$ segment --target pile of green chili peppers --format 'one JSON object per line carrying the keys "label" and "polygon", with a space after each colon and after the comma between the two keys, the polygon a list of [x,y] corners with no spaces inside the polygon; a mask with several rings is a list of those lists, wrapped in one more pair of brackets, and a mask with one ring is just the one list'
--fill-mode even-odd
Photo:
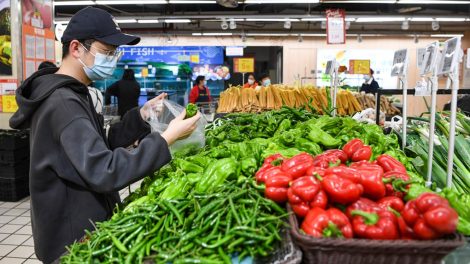
{"label": "pile of green chili peppers", "polygon": [[281,239],[279,232],[286,223],[281,220],[287,216],[286,211],[275,203],[266,199],[248,181],[238,186],[225,185],[212,194],[194,194],[190,199],[170,200],[156,200],[151,202],[143,203],[131,211],[119,211],[111,220],[97,224],[97,231],[88,234],[84,242],[73,244],[69,249],[69,254],[61,258],[61,263],[141,263],[147,260],[157,263],[231,263],[232,254],[237,253],[240,260],[248,256],[267,256]]}

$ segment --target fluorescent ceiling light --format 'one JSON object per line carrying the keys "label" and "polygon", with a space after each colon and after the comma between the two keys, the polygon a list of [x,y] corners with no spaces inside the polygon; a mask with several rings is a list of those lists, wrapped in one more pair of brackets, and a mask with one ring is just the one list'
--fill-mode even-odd
{"label": "fluorescent ceiling light", "polygon": [[450,37],[448,38],[457,37],[462,37],[465,35],[461,34],[433,34],[429,36],[432,37],[436,37],[441,38]]}
{"label": "fluorescent ceiling light", "polygon": [[289,1],[283,0],[245,0],[244,3],[247,4],[287,4],[306,3],[319,3],[319,0],[293,0]]}
{"label": "fluorescent ceiling light", "polygon": [[[326,34],[301,34],[301,36],[312,37],[326,37]],[[291,35],[294,36],[296,35]]]}
{"label": "fluorescent ceiling light", "polygon": [[454,17],[456,18],[436,18],[436,21],[443,22],[461,22],[466,20],[466,18],[458,17]]}
{"label": "fluorescent ceiling light", "polygon": [[232,33],[222,32],[214,32],[210,33],[204,33],[201,35],[206,36],[230,36],[234,35]]}
{"label": "fluorescent ceiling light", "polygon": [[126,5],[145,4],[167,4],[167,1],[163,0],[141,0],[137,1],[121,0],[97,0],[96,3],[96,4],[101,5]]}
{"label": "fluorescent ceiling light", "polygon": [[138,21],[135,19],[116,19],[116,22],[119,23],[135,23]]}
{"label": "fluorescent ceiling light", "polygon": [[416,18],[411,18],[411,21],[414,22],[431,22],[435,20],[435,18],[427,17],[414,17]]}
{"label": "fluorescent ceiling light", "polygon": [[192,21],[189,19],[165,19],[164,22],[167,23],[189,23]]}
{"label": "fluorescent ceiling light", "polygon": [[289,36],[289,34],[285,34],[273,33],[249,33],[245,35],[250,36]]}
{"label": "fluorescent ceiling light", "polygon": [[326,21],[326,18],[324,17],[316,17],[312,18],[302,18],[301,21]]}
{"label": "fluorescent ceiling light", "polygon": [[215,0],[209,1],[203,1],[195,0],[197,1],[185,0],[170,0],[169,3],[172,4],[216,4],[216,2]]}
{"label": "fluorescent ceiling light", "polygon": [[405,18],[403,17],[382,17],[379,16],[375,17],[360,17],[356,19],[356,22],[361,23],[368,23],[372,22],[372,23],[391,22],[400,22],[405,21]]}
{"label": "fluorescent ceiling light", "polygon": [[286,21],[297,22],[300,20],[298,19],[294,19],[284,18],[286,19],[280,18],[247,18],[246,21],[255,22],[259,21],[262,22],[284,22]]}
{"label": "fluorescent ceiling light", "polygon": [[470,4],[470,1],[457,1],[437,0],[399,0],[395,3],[400,4]]}
{"label": "fluorescent ceiling light", "polygon": [[95,5],[95,2],[91,1],[53,1],[54,6],[67,6],[84,5]]}
{"label": "fluorescent ceiling light", "polygon": [[155,19],[140,19],[136,22],[143,24],[150,23],[159,23],[159,21]]}
{"label": "fluorescent ceiling light", "polygon": [[202,36],[202,33],[192,33],[192,36]]}
{"label": "fluorescent ceiling light", "polygon": [[322,3],[349,3],[347,4],[354,3],[368,3],[375,4],[373,3],[382,4],[395,4],[396,2],[396,0],[384,0],[382,1],[378,0],[374,1],[366,0],[352,0],[348,1],[325,1]]}

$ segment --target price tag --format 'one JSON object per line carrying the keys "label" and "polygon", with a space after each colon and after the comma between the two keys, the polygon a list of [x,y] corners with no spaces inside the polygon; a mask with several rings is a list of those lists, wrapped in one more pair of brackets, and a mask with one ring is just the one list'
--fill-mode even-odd
{"label": "price tag", "polygon": [[394,55],[394,57],[392,69],[391,76],[398,76],[400,77],[406,75],[408,59],[407,52],[406,48],[401,50],[397,50]]}
{"label": "price tag", "polygon": [[422,81],[418,81],[416,86],[415,89],[415,96],[429,96],[431,95],[431,91],[430,87],[426,81],[424,80],[420,80]]}
{"label": "price tag", "polygon": [[254,58],[234,58],[234,72],[243,73],[255,72],[254,71]]}
{"label": "price tag", "polygon": [[458,59],[460,54],[461,46],[461,37],[456,37],[446,41],[445,44],[444,51],[443,49],[439,70],[438,75],[442,75],[450,73],[454,70],[455,67],[458,67]]}
{"label": "price tag", "polygon": [[425,48],[425,52],[422,65],[421,64],[420,70],[420,74],[423,75],[429,74],[434,72],[437,61],[437,57],[439,52],[438,48],[440,43],[436,42],[429,45]]}
{"label": "price tag", "polygon": [[3,95],[2,98],[2,104],[3,112],[9,113],[13,113],[17,111],[18,110],[18,106],[16,102],[15,95]]}

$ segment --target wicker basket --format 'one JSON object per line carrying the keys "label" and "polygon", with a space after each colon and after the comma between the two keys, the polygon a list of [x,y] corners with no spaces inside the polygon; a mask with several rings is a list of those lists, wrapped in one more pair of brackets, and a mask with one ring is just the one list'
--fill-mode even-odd
{"label": "wicker basket", "polygon": [[465,244],[465,240],[462,235],[456,234],[444,239],[428,241],[408,240],[393,240],[385,241],[362,239],[341,239],[315,238],[300,233],[299,226],[297,218],[288,205],[288,209],[291,214],[289,220],[291,227],[291,232],[293,240],[303,251],[303,263],[334,264],[435,264],[440,264],[443,258],[452,251]]}

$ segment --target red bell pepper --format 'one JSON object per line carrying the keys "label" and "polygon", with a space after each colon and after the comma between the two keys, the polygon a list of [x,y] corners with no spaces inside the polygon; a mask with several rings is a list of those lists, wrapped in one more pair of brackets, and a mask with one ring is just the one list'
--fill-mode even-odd
{"label": "red bell pepper", "polygon": [[406,222],[402,216],[400,215],[401,216],[397,216],[397,221],[401,239],[413,239],[415,236],[412,228],[407,225]]}
{"label": "red bell pepper", "polygon": [[369,146],[365,145],[361,147],[355,152],[354,152],[351,158],[351,160],[355,162],[360,161],[369,161],[372,155],[372,148]]}
{"label": "red bell pepper", "polygon": [[360,183],[361,179],[361,176],[359,172],[355,169],[344,166],[345,167],[341,166],[336,167],[331,167],[325,170],[325,176],[329,175],[334,174],[342,178],[344,178],[352,181],[358,183]]}
{"label": "red bell pepper", "polygon": [[256,179],[258,184],[263,183],[265,183],[267,179],[275,175],[282,174],[283,172],[280,167],[271,166],[263,169],[263,168],[258,171],[255,175]]}
{"label": "red bell pepper", "polygon": [[354,210],[350,213],[353,216],[352,223],[354,233],[359,237],[363,238],[384,240],[385,239],[395,239],[399,238],[399,233],[397,225],[397,220],[395,215],[391,212],[387,210],[380,210],[376,212],[367,212],[359,210]]}
{"label": "red bell pepper", "polygon": [[265,186],[266,184],[265,197],[279,203],[282,203],[287,201],[287,192],[289,185],[290,181],[292,180],[290,176],[285,173],[281,171],[281,172],[266,179]]}
{"label": "red bell pepper", "polygon": [[327,196],[323,190],[321,190],[321,184],[316,178],[312,176],[298,178],[292,182],[287,194],[289,202],[293,208],[294,212],[301,217],[305,217],[307,213],[310,208],[319,207],[325,209],[328,203],[328,199]]}
{"label": "red bell pepper", "polygon": [[376,212],[382,210],[382,208],[375,202],[369,199],[362,197],[347,207],[346,211],[346,215],[350,218],[352,218],[351,212],[357,210],[368,212]]}
{"label": "red bell pepper", "polygon": [[332,166],[339,165],[346,162],[348,158],[346,154],[341,150],[334,149],[332,150],[328,150],[321,154],[316,156],[314,160],[313,166],[318,167],[324,168],[328,168]]}
{"label": "red bell pepper", "polygon": [[377,157],[377,163],[382,167],[385,172],[389,172],[392,171],[406,173],[406,169],[404,165],[399,161],[392,157],[386,154],[383,154]]}
{"label": "red bell pepper", "polygon": [[306,153],[301,153],[289,159],[283,161],[281,168],[284,172],[290,175],[293,179],[297,179],[298,178],[306,175],[308,169],[313,166],[314,158],[310,155]]}
{"label": "red bell pepper", "polygon": [[271,163],[273,163],[273,162],[278,160],[281,161],[285,159],[281,154],[276,154],[272,155],[268,157],[264,160],[264,164],[270,164],[275,165]]}
{"label": "red bell pepper", "polygon": [[306,176],[313,176],[318,175],[322,177],[325,175],[325,169],[320,167],[315,167],[313,166],[309,168],[306,173]]}
{"label": "red bell pepper", "polygon": [[395,196],[403,199],[407,190],[410,186],[409,184],[411,183],[410,178],[406,172],[405,173],[401,172],[391,171],[390,172],[386,172],[383,177],[383,180],[385,184],[386,190],[386,195],[389,196]]}
{"label": "red bell pepper", "polygon": [[378,205],[384,209],[388,209],[390,208],[398,212],[398,213],[402,212],[405,206],[405,205],[402,199],[395,196],[388,196],[381,199],[377,202]]}
{"label": "red bell pepper", "polygon": [[345,152],[349,159],[351,159],[354,153],[363,146],[364,146],[364,144],[361,140],[356,138],[357,139],[353,139],[344,145],[342,149]]}
{"label": "red bell pepper", "polygon": [[365,196],[374,200],[377,200],[384,197],[386,194],[386,190],[385,185],[383,181],[383,170],[380,166],[376,165],[366,165],[355,168],[361,176],[361,180],[360,182],[364,189],[364,196]]}
{"label": "red bell pepper", "polygon": [[346,215],[339,210],[335,208],[331,208],[327,210],[322,209],[317,207],[310,210],[301,225],[301,228],[305,233],[314,237],[337,237],[352,238],[353,234],[351,225]]}
{"label": "red bell pepper", "polygon": [[407,224],[409,226],[413,229],[415,236],[420,239],[435,239],[451,233],[455,232],[458,221],[458,215],[455,210],[451,208],[447,200],[434,193],[422,193],[417,199],[409,201],[406,205],[402,213],[403,218]]}
{"label": "red bell pepper", "polygon": [[328,198],[335,202],[342,204],[349,204],[354,202],[358,200],[361,196],[363,192],[363,189],[362,185],[347,178],[343,178],[335,174],[327,174],[322,180],[322,186],[324,191],[328,194]]}

